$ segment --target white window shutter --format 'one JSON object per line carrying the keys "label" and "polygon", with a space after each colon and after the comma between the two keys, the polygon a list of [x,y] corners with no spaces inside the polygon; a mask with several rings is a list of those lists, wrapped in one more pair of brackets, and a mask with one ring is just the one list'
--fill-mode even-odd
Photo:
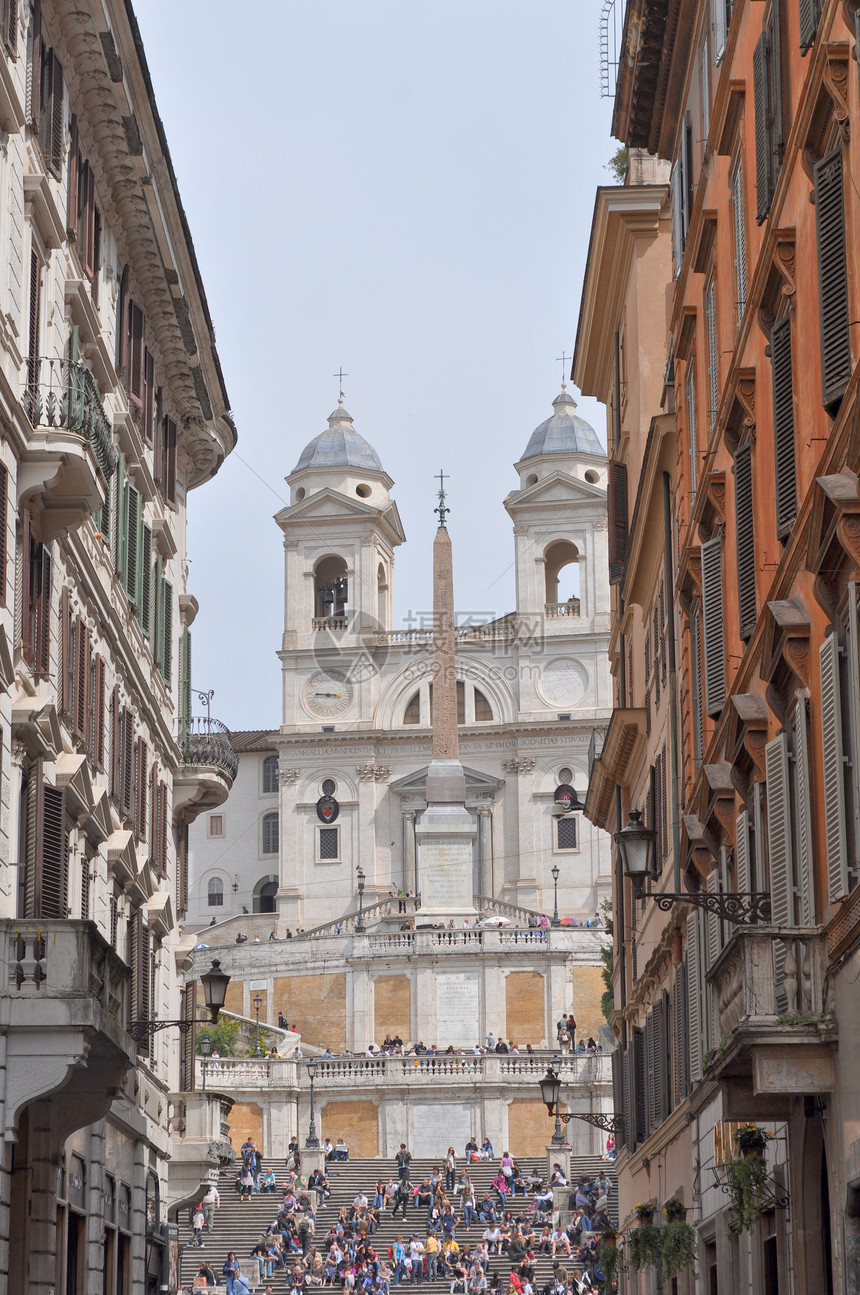
{"label": "white window shutter", "polygon": [[736,827],[735,866],[736,888],[740,894],[751,891],[750,874],[750,864],[749,851],[750,847],[749,824],[749,815],[747,810],[743,809],[736,819]]}
{"label": "white window shutter", "polygon": [[702,597],[702,614],[704,645],[705,689],[705,708],[709,715],[719,714],[725,702],[726,686],[723,593],[722,539],[718,535],[701,545]]}
{"label": "white window shutter", "polygon": [[727,38],[726,5],[726,0],[712,0],[714,45],[714,59],[715,63],[719,62],[725,50]]}
{"label": "white window shutter", "polygon": [[702,1078],[702,1056],[700,1010],[700,994],[701,988],[699,964],[699,946],[697,913],[692,913],[686,917],[686,948],[689,1032],[690,1072],[691,1083],[695,1083]]}
{"label": "white window shutter", "polygon": [[[847,656],[849,691],[849,701],[850,757],[854,771],[860,770],[860,592],[856,583],[852,581],[848,583],[848,617]],[[860,875],[860,789],[857,785],[857,776],[855,771],[851,801],[853,824],[854,857],[847,862],[852,882],[856,882]]]}
{"label": "white window shutter", "polygon": [[801,925],[807,927],[814,924],[814,887],[809,756],[808,739],[807,702],[803,695],[797,697],[795,705],[795,729],[794,738],[796,781],[795,810],[796,819],[797,873]]}
{"label": "white window shutter", "polygon": [[737,312],[737,320],[739,325],[745,312],[747,292],[747,277],[744,214],[744,181],[742,156],[739,156],[731,177],[731,191],[734,229]]}
{"label": "white window shutter", "polygon": [[832,632],[819,647],[823,799],[829,902],[834,903],[844,897],[848,887],[847,844],[840,679],[840,648],[837,635]]}
{"label": "white window shutter", "polygon": [[[708,968],[713,966],[719,955],[721,943],[720,938],[720,920],[714,913],[705,912],[705,927],[707,942],[707,962]],[[716,867],[706,879],[706,888],[709,894],[719,894],[720,888],[718,871]]]}
{"label": "white window shutter", "polygon": [[680,272],[683,255],[684,242],[682,196],[682,180],[683,166],[678,160],[672,167],[670,178],[670,185],[672,216],[672,241],[674,274],[676,279]]}

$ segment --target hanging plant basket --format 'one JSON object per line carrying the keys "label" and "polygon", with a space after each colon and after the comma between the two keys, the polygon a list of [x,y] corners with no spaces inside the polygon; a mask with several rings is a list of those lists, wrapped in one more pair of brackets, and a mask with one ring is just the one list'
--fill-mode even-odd
{"label": "hanging plant basket", "polygon": [[727,1171],[731,1206],[729,1218],[730,1229],[736,1235],[742,1232],[751,1232],[758,1225],[767,1195],[768,1168],[764,1156],[753,1151],[746,1151],[743,1157],[733,1159],[727,1167]]}
{"label": "hanging plant basket", "polygon": [[634,1211],[637,1219],[642,1223],[648,1224],[652,1223],[656,1209],[654,1202],[647,1202],[643,1203],[637,1203],[634,1207]]}
{"label": "hanging plant basket", "polygon": [[638,1228],[631,1230],[628,1237],[629,1251],[629,1263],[631,1270],[638,1271],[647,1267],[656,1267],[662,1258],[661,1241],[661,1232],[664,1230],[643,1221]]}
{"label": "hanging plant basket", "polygon": [[695,1261],[697,1235],[693,1227],[682,1220],[676,1218],[669,1222],[664,1228],[660,1229],[660,1250],[665,1276],[670,1277],[692,1267]]}
{"label": "hanging plant basket", "polygon": [[612,1242],[601,1244],[598,1251],[598,1263],[600,1270],[603,1274],[605,1281],[604,1289],[607,1291],[611,1290],[618,1274],[620,1266],[620,1256],[615,1243],[615,1238],[613,1234]]}
{"label": "hanging plant basket", "polygon": [[739,1127],[734,1134],[734,1140],[738,1150],[744,1156],[763,1155],[771,1136],[768,1132],[755,1125],[747,1124]]}
{"label": "hanging plant basket", "polygon": [[607,1229],[601,1233],[601,1245],[606,1246],[615,1247],[617,1243],[617,1232],[612,1229]]}

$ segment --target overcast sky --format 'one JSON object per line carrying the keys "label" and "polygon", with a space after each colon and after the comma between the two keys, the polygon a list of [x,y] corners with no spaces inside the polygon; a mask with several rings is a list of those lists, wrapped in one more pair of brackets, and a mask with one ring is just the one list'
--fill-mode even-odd
{"label": "overcast sky", "polygon": [[[189,503],[190,590],[201,602],[194,635],[194,688],[216,690],[211,712],[233,728],[276,727],[280,721],[279,644],[283,626],[282,535],[271,519],[288,494],[283,480],[338,402],[337,368],[344,366],[345,405],[391,475],[408,542],[398,550],[394,575],[396,622],[430,607],[435,472],[448,471],[458,612],[499,616],[514,607],[513,536],[501,499],[518,484],[512,467],[560,387],[562,350],[572,351],[596,185],[613,182],[605,165],[617,146],[609,136],[610,104],[599,97],[598,3],[588,0],[251,0],[241,7],[218,0],[134,0],[150,69],[206,289],[240,442],[213,482],[192,493]],[[602,406],[580,399],[579,412],[605,437]]]}

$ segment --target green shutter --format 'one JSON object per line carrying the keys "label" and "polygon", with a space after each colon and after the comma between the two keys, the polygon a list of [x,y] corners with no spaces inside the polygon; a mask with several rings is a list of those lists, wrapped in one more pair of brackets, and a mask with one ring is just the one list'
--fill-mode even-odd
{"label": "green shutter", "polygon": [[173,585],[168,581],[164,579],[162,583],[163,617],[163,650],[161,671],[166,684],[170,686],[172,682],[173,644]]}
{"label": "green shutter", "polygon": [[152,636],[153,654],[156,666],[161,669],[164,657],[163,640],[163,630],[164,624],[162,598],[162,571],[163,561],[160,555],[155,560],[153,579],[153,605],[154,622]]}
{"label": "green shutter", "polygon": [[125,525],[124,550],[125,554],[123,575],[126,594],[132,603],[137,604],[139,592],[139,574],[141,499],[140,494],[135,487],[127,482],[124,492],[124,521]]}
{"label": "green shutter", "polygon": [[121,451],[118,457],[118,463],[116,476],[115,503],[113,522],[113,531],[112,546],[116,571],[122,580],[125,569],[125,456]]}
{"label": "green shutter", "polygon": [[180,731],[185,733],[190,726],[191,716],[191,631],[184,627],[180,642],[180,656],[179,709]]}
{"label": "green shutter", "polygon": [[142,522],[141,539],[140,568],[140,596],[138,602],[138,617],[145,636],[149,637],[151,632],[152,594],[152,527]]}

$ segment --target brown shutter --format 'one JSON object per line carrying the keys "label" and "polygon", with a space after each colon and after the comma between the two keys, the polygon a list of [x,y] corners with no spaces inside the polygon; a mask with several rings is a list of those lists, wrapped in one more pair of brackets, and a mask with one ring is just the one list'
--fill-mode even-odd
{"label": "brown shutter", "polygon": [[30,123],[38,135],[41,125],[42,79],[43,47],[41,17],[41,0],[33,0],[33,7],[31,19],[30,66]]}
{"label": "brown shutter", "polygon": [[85,624],[79,619],[77,624],[76,643],[77,656],[76,665],[76,703],[75,728],[79,735],[86,740],[88,723],[90,667],[91,659],[90,634]]}
{"label": "brown shutter", "polygon": [[143,390],[144,330],[144,313],[133,300],[129,300],[128,313],[128,393],[134,403],[139,406],[142,404]]}
{"label": "brown shutter", "polygon": [[105,756],[105,663],[101,655],[96,655],[95,662],[95,675],[93,705],[93,730],[92,753],[95,764],[100,768],[104,768]]}
{"label": "brown shutter", "polygon": [[151,446],[153,442],[153,430],[155,403],[154,359],[149,349],[145,347],[144,356],[143,393],[143,423],[142,430],[145,441]]}
{"label": "brown shutter", "polygon": [[126,814],[131,816],[133,812],[133,788],[134,766],[133,760],[134,746],[134,718],[132,712],[126,708],[124,712],[125,717],[123,727],[122,756],[122,796],[121,807]]}
{"label": "brown shutter", "polygon": [[69,236],[73,239],[77,239],[79,222],[79,186],[81,175],[81,159],[79,150],[78,129],[77,115],[72,114],[70,118],[70,143],[68,165],[67,222],[67,229]]}
{"label": "brown shutter", "polygon": [[150,856],[155,865],[159,838],[159,809],[158,786],[158,762],[154,759],[150,771],[149,805],[150,809]]}
{"label": "brown shutter", "polygon": [[121,803],[122,771],[122,730],[125,711],[121,708],[119,686],[115,685],[112,695],[111,704],[111,795],[117,805]]}
{"label": "brown shutter", "polygon": [[840,146],[819,161],[814,169],[819,287],[820,331],[823,403],[829,408],[841,398],[851,374],[851,357],[844,207],[842,150]]}
{"label": "brown shutter", "polygon": [[45,783],[43,790],[44,811],[43,848],[41,874],[41,899],[39,916],[43,918],[64,919],[68,916],[68,838],[66,827],[64,790]]}
{"label": "brown shutter", "polygon": [[59,684],[59,702],[61,714],[65,716],[71,715],[72,708],[70,680],[71,660],[71,641],[73,630],[69,590],[63,588],[61,595],[60,624],[61,650],[61,670]]}
{"label": "brown shutter", "polygon": [[137,744],[137,770],[136,803],[137,835],[141,841],[145,841],[147,833],[147,774],[148,752],[147,744],[141,737]]}
{"label": "brown shutter", "polygon": [[752,634],[756,619],[756,561],[754,531],[754,516],[751,447],[747,444],[738,448],[734,457],[735,515],[737,575],[740,637],[745,640]]}
{"label": "brown shutter", "polygon": [[191,981],[184,986],[182,993],[182,1019],[193,1022],[190,1029],[183,1031],[181,1035],[180,1068],[180,1092],[194,1091],[195,1083],[196,1028],[194,1022],[196,1011],[196,982]]}
{"label": "brown shutter", "polygon": [[[38,388],[40,372],[39,357],[41,334],[40,312],[41,300],[41,282],[42,264],[40,254],[36,248],[32,246],[30,262],[30,289],[28,343],[28,390],[32,403],[38,400]],[[38,425],[36,412],[30,412],[30,420],[34,426]]]}
{"label": "brown shutter", "polygon": [[[176,901],[178,913],[186,913],[188,906],[188,863],[189,841],[189,823],[182,819],[177,826],[177,888]],[[615,1110],[621,1110],[620,1106],[616,1106]]]}
{"label": "brown shutter", "polygon": [[38,917],[41,894],[40,873],[43,850],[44,785],[41,759],[37,759],[27,772],[26,797],[26,811],[24,853],[24,916],[30,918]]}
{"label": "brown shutter", "polygon": [[628,537],[628,507],[627,464],[618,462],[611,462],[609,466],[609,484],[608,501],[609,523],[609,568],[611,584],[620,584],[623,580],[627,553]]}
{"label": "brown shutter", "polygon": [[122,374],[126,373],[128,347],[127,346],[128,283],[129,269],[125,264],[120,277],[116,311],[116,353],[115,358],[118,371]]}
{"label": "brown shutter", "polygon": [[771,363],[772,371],[776,505],[777,509],[777,536],[785,540],[791,529],[797,513],[796,491],[795,430],[793,396],[792,336],[790,316],[786,317],[773,326],[771,333]]}
{"label": "brown shutter", "polygon": [[8,471],[5,465],[0,462],[0,607],[6,606],[7,576],[8,552]]}
{"label": "brown shutter", "polygon": [[167,851],[168,829],[168,785],[162,780],[159,784],[159,829],[158,856],[159,872],[162,877],[167,875]]}
{"label": "brown shutter", "polygon": [[13,60],[17,58],[18,10],[17,0],[6,0],[3,21],[2,36],[4,45],[7,52]]}
{"label": "brown shutter", "polygon": [[39,559],[34,569],[38,582],[34,607],[36,622],[34,632],[34,667],[36,672],[43,677],[47,677],[50,671],[52,577],[52,561],[50,552],[47,546],[43,544],[39,546]]}
{"label": "brown shutter", "polygon": [[62,166],[64,111],[64,82],[62,65],[54,50],[48,50],[45,62],[45,71],[49,79],[49,96],[46,103],[47,120],[42,123],[43,136],[45,140],[45,159],[48,170],[59,180]]}
{"label": "brown shutter", "polygon": [[632,1033],[633,1054],[632,1077],[633,1082],[631,1098],[632,1113],[635,1133],[633,1140],[637,1143],[645,1140],[647,1136],[647,1103],[646,1052],[645,1031],[635,1026]]}
{"label": "brown shutter", "polygon": [[175,505],[176,499],[176,465],[177,443],[177,425],[172,419],[166,419],[164,436],[165,454],[164,497],[168,503]]}

